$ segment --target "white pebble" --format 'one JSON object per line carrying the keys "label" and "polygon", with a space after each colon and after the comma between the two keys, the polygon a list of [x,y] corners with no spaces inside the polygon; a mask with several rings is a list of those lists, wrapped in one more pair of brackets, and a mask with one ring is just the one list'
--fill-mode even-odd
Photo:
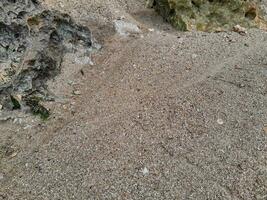
{"label": "white pebble", "polygon": [[223,120],[219,118],[218,120],[217,118],[217,122],[219,125],[223,125],[224,123],[224,121]]}
{"label": "white pebble", "polygon": [[143,175],[148,175],[149,173],[149,171],[145,166],[142,170]]}

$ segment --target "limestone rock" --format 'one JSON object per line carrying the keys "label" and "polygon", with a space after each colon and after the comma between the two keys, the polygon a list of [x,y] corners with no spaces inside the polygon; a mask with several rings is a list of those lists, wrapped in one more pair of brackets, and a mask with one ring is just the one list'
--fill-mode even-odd
{"label": "limestone rock", "polygon": [[264,13],[266,8],[263,4],[264,2],[257,0],[199,0],[154,0],[155,9],[168,21],[174,25],[177,29],[184,31],[188,31],[195,30],[212,32],[213,31],[219,31],[232,30],[233,27],[238,24],[243,27],[248,28],[257,27],[263,29],[267,29],[266,16]]}
{"label": "limestone rock", "polygon": [[114,23],[115,29],[118,34],[122,36],[126,36],[132,34],[137,34],[141,32],[141,31],[136,24],[135,24],[128,22],[118,19],[120,20],[115,20]]}

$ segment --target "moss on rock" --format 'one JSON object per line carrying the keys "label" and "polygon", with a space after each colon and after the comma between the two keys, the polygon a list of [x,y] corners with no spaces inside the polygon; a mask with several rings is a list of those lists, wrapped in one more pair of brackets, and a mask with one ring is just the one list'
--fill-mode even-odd
{"label": "moss on rock", "polygon": [[260,0],[154,0],[154,7],[165,19],[171,23],[180,30],[185,31],[195,30],[212,32],[213,31],[220,31],[231,30],[234,26],[238,24],[242,26],[247,28],[258,27],[266,30],[266,21],[265,21],[260,8]]}

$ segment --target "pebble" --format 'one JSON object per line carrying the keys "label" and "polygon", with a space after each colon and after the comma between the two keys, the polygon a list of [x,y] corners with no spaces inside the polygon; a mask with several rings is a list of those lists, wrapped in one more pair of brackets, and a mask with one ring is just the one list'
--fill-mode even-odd
{"label": "pebble", "polygon": [[72,94],[77,95],[81,95],[81,91],[77,90],[76,90],[72,92],[74,93]]}
{"label": "pebble", "polygon": [[116,19],[121,20],[125,19],[125,16],[123,15],[121,16]]}
{"label": "pebble", "polygon": [[217,118],[217,122],[219,125],[223,125],[224,123],[224,121],[223,120],[219,118],[218,120]]}
{"label": "pebble", "polygon": [[129,22],[127,22],[123,20],[115,20],[114,23],[115,29],[119,35],[124,36],[128,36],[129,34],[133,34],[140,33],[141,31],[136,24],[133,24]]}
{"label": "pebble", "polygon": [[64,4],[61,2],[59,2],[59,6],[62,8],[64,8]]}
{"label": "pebble", "polygon": [[194,59],[198,57],[198,55],[196,54],[192,54],[192,58]]}
{"label": "pebble", "polygon": [[10,158],[13,158],[17,156],[18,152],[13,152],[10,156]]}
{"label": "pebble", "polygon": [[143,175],[148,175],[149,173],[149,171],[145,166],[142,170]]}
{"label": "pebble", "polygon": [[233,27],[233,31],[239,33],[241,35],[245,35],[247,33],[245,28],[240,26],[241,25],[237,25]]}
{"label": "pebble", "polygon": [[75,60],[76,65],[77,64],[83,65],[90,64],[88,65],[93,65],[95,64],[91,61],[90,57],[86,56],[82,56],[80,57],[76,57]]}
{"label": "pebble", "polygon": [[31,129],[33,127],[30,125],[25,125],[27,126],[23,127],[24,130]]}

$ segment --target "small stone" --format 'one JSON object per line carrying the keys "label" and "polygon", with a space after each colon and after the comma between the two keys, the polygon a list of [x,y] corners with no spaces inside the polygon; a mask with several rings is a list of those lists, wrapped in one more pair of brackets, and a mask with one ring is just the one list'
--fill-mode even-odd
{"label": "small stone", "polygon": [[143,174],[145,176],[149,174],[149,171],[145,166],[141,171]]}
{"label": "small stone", "polygon": [[263,128],[264,131],[267,135],[267,126],[266,126],[264,127]]}
{"label": "small stone", "polygon": [[240,88],[244,88],[245,86],[245,84],[241,83],[240,86]]}
{"label": "small stone", "polygon": [[198,55],[196,54],[192,54],[192,58],[194,59],[198,57]]}
{"label": "small stone", "polygon": [[93,48],[97,50],[100,50],[102,47],[103,46],[95,42],[93,45],[94,45]]}
{"label": "small stone", "polygon": [[193,68],[191,66],[186,66],[186,71],[189,71]]}
{"label": "small stone", "polygon": [[136,34],[141,32],[141,31],[136,24],[134,24],[127,22],[123,20],[115,20],[114,23],[115,29],[119,35],[123,36],[127,36],[131,34]]}
{"label": "small stone", "polygon": [[242,67],[238,65],[235,65],[234,68],[237,69],[242,69]]}
{"label": "small stone", "polygon": [[61,2],[59,2],[59,6],[62,8],[64,8],[64,4]]}
{"label": "small stone", "polygon": [[4,109],[3,108],[3,105],[0,104],[0,110]]}
{"label": "small stone", "polygon": [[17,156],[18,152],[13,152],[10,156],[10,158],[13,158]]}
{"label": "small stone", "polygon": [[25,125],[27,126],[23,127],[24,130],[31,129],[33,127],[30,125]]}
{"label": "small stone", "polygon": [[147,29],[151,32],[152,32],[156,31],[152,28]]}
{"label": "small stone", "polygon": [[240,26],[241,25],[237,25],[233,27],[233,31],[238,33],[242,35],[245,35],[247,33],[245,28]]}
{"label": "small stone", "polygon": [[122,15],[122,16],[117,17],[117,20],[124,20],[125,18],[126,17]]}
{"label": "small stone", "polygon": [[91,61],[90,57],[86,56],[80,56],[82,57],[77,57],[75,58],[75,62],[76,64],[85,65],[90,64],[88,65],[93,65],[95,64]]}
{"label": "small stone", "polygon": [[76,90],[72,92],[74,93],[72,94],[77,95],[81,95],[81,91],[77,90]]}
{"label": "small stone", "polygon": [[223,120],[219,118],[218,120],[217,118],[217,122],[219,125],[223,125],[224,123],[224,121]]}

